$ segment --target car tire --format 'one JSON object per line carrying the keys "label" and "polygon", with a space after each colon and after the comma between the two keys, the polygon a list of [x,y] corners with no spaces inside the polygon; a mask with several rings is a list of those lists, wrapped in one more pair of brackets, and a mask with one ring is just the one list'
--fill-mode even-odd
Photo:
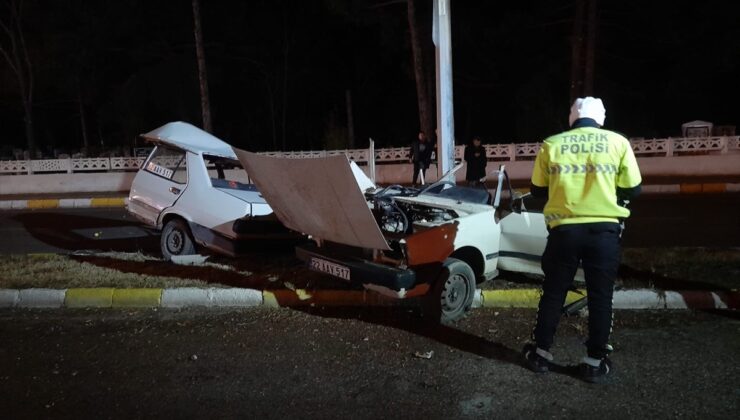
{"label": "car tire", "polygon": [[161,251],[164,259],[168,261],[174,256],[183,255],[191,255],[196,254],[196,248],[188,226],[182,219],[175,218],[168,221],[162,231],[160,242]]}
{"label": "car tire", "polygon": [[443,324],[450,324],[463,318],[472,306],[476,288],[476,280],[474,272],[470,266],[463,261],[453,258],[448,258],[444,263],[440,274],[425,305],[425,315]]}

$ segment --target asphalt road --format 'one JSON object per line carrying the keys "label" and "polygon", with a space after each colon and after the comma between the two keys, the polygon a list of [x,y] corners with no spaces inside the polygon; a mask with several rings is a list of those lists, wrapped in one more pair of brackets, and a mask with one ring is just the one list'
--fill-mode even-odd
{"label": "asphalt road", "polygon": [[[314,314],[290,310],[255,309],[229,312],[128,310],[0,311],[0,406],[4,418],[315,418],[319,419],[406,418],[412,419],[495,418],[735,418],[740,410],[740,320],[712,314],[688,312],[616,312],[613,361],[615,369],[610,384],[590,385],[571,375],[583,354],[584,320],[571,318],[562,321],[554,351],[559,367],[545,375],[536,375],[520,366],[519,351],[530,332],[536,313],[528,310],[477,310],[455,328],[425,326],[414,313],[396,310],[316,310]],[[429,359],[414,356],[432,351]]]}
{"label": "asphalt road", "polygon": [[4,238],[0,243],[0,254],[51,253],[67,253],[84,249],[111,250],[125,252],[140,250],[148,252],[159,252],[159,234],[145,227],[122,208],[92,208],[90,209],[50,209],[15,211],[0,211],[0,238]]}
{"label": "asphalt road", "polygon": [[[70,252],[81,249],[158,252],[158,235],[143,226],[123,209],[112,209],[63,209],[24,211],[0,211],[0,244],[0,254],[15,254],[37,252]],[[726,194],[713,196],[698,195],[694,196],[643,196],[632,204],[633,217],[629,218],[624,238],[624,245],[630,247],[677,246],[740,247],[740,194]]]}

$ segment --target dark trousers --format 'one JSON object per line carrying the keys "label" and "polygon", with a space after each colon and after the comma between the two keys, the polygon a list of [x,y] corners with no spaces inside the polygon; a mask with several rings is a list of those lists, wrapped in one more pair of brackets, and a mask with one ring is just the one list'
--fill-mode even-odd
{"label": "dark trousers", "polygon": [[542,296],[539,303],[536,326],[533,335],[538,347],[549,351],[561,316],[566,296],[580,263],[584,270],[587,292],[589,316],[588,325],[589,337],[586,344],[589,357],[602,358],[608,354],[608,341],[612,326],[612,301],[614,285],[620,260],[620,237],[621,227],[615,223],[593,223],[585,224],[562,225],[551,230],[542,260],[542,268],[545,274]]}
{"label": "dark trousers", "polygon": [[426,179],[426,170],[428,166],[423,163],[425,162],[414,162],[413,165],[414,166],[412,184],[416,185],[418,181],[419,175],[420,170],[421,170],[424,176],[425,181]]}

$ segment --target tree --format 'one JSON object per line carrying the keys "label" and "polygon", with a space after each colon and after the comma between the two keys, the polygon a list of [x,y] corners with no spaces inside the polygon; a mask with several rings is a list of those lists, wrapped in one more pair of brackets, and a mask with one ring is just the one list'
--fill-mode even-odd
{"label": "tree", "polygon": [[419,32],[420,32],[416,14],[416,0],[407,0],[407,6],[408,22],[411,41],[417,96],[419,115],[419,122],[420,130],[423,131],[428,139],[433,139],[432,108],[429,98],[429,94],[423,57],[423,49]]}
{"label": "tree", "polygon": [[577,97],[594,95],[594,84],[596,35],[598,22],[598,0],[576,0],[571,38],[571,73],[570,90],[571,102]]}
{"label": "tree", "polygon": [[33,118],[34,82],[33,68],[27,46],[22,25],[23,0],[11,0],[8,4],[8,16],[4,19],[0,18],[0,26],[6,39],[0,39],[0,53],[4,58],[15,77],[18,84],[21,102],[24,114],[25,131],[28,150],[31,158],[34,157],[36,149],[34,133]]}
{"label": "tree", "polygon": [[212,126],[209,93],[203,38],[201,23],[200,8],[200,0],[192,0],[192,5],[194,20],[194,31],[198,69],[201,103],[203,129],[209,133],[213,131]]}

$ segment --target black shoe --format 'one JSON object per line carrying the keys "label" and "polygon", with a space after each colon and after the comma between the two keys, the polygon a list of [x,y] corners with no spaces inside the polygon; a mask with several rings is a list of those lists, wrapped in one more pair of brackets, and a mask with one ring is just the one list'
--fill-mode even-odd
{"label": "black shoe", "polygon": [[[549,359],[537,353],[537,349],[536,345],[532,344],[528,344],[524,346],[522,353],[524,357],[526,367],[536,373],[545,373],[549,371],[550,360],[553,359],[551,355]],[[550,353],[544,352],[548,355]]]}
{"label": "black shoe", "polygon": [[592,383],[605,383],[612,372],[612,364],[609,358],[605,357],[600,360],[598,367],[593,365],[594,362],[599,360],[598,359],[586,358],[590,363],[586,362],[586,359],[580,366],[580,376],[584,381]]}

